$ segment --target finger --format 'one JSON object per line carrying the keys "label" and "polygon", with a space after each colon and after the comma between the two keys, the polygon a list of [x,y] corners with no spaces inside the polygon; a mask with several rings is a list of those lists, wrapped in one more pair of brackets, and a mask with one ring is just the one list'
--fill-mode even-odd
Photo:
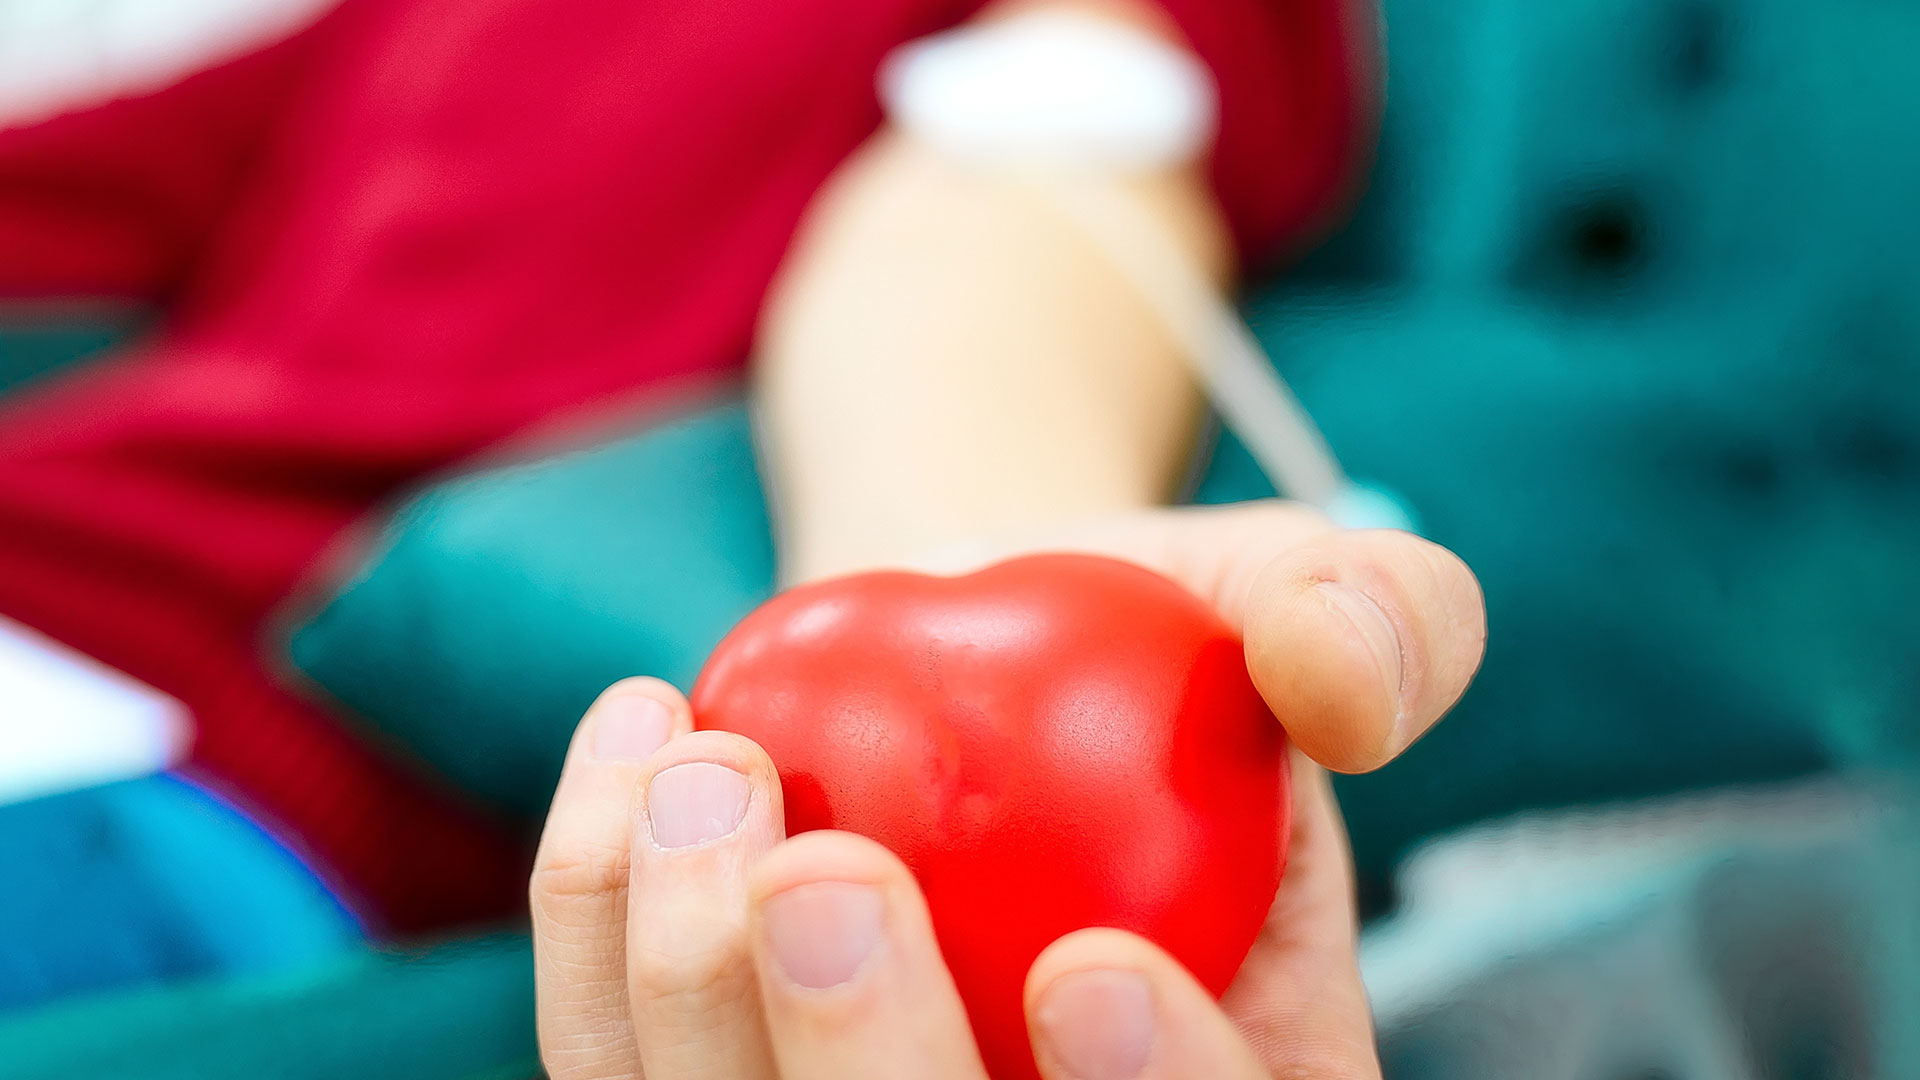
{"label": "finger", "polygon": [[1371,1013],[1358,966],[1356,909],[1350,848],[1327,773],[1296,752],[1291,763],[1294,800],[1287,868],[1273,907],[1245,963],[1222,999],[1222,1005],[1272,1076],[1362,1078],[1380,1076]]}
{"label": "finger", "polygon": [[1246,592],[1243,630],[1250,674],[1292,739],[1311,758],[1336,771],[1360,773],[1384,765],[1427,731],[1459,698],[1482,660],[1486,631],[1484,603],[1475,577],[1451,551],[1396,529],[1327,533],[1279,554],[1256,574]]}
{"label": "finger", "polygon": [[1213,603],[1232,625],[1239,626],[1247,587],[1256,573],[1283,551],[1339,528],[1312,506],[1280,500],[1263,500],[1226,505],[1131,511],[1059,527],[977,539],[928,554],[911,567],[933,573],[953,574],[975,570],[998,561],[1039,550],[1083,552],[1123,559],[1156,570]]}
{"label": "finger", "polygon": [[627,928],[627,967],[634,1033],[647,1080],[712,1077],[724,1080],[770,1080],[774,1075],[751,958],[748,894],[751,868],[784,837],[781,789],[771,762],[753,741],[725,732],[696,732],[675,740],[650,760],[636,790]]}
{"label": "finger", "polygon": [[1028,1020],[1041,1073],[1050,1080],[1265,1080],[1269,1074],[1212,996],[1165,952],[1135,935],[1114,929],[1092,929],[1072,933],[1045,949],[1030,970],[1026,996]]}
{"label": "finger", "polygon": [[692,730],[691,714],[682,695],[658,679],[638,678],[619,682],[600,695],[575,732],[543,833],[529,887],[536,971],[537,1025],[543,1060],[554,1080],[638,1076],[628,1008],[624,948],[629,862],[629,796],[648,758],[674,735]]}
{"label": "finger", "polygon": [[768,1027],[781,1080],[888,1080],[908,1075],[920,1080],[986,1080],[962,1004],[935,941],[924,899],[904,864],[877,843],[848,833],[817,832],[795,837],[766,857],[755,876],[755,955]]}
{"label": "finger", "polygon": [[[1300,504],[1271,500],[1227,506],[1134,512],[1048,534],[1038,547],[1111,555],[1154,569],[1208,600],[1246,639],[1250,671],[1292,739],[1314,759],[1341,772],[1366,771],[1387,763],[1430,728],[1459,697],[1481,661],[1486,633],[1484,605],[1477,582],[1461,561],[1445,549],[1407,533],[1392,530],[1342,531],[1320,512]],[[1034,548],[1039,537],[1022,537],[974,546],[932,566],[948,570],[965,569]]]}

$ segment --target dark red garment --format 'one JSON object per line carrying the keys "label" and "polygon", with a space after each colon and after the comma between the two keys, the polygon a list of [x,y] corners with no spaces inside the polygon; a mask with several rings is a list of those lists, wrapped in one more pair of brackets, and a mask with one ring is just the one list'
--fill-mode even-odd
{"label": "dark red garment", "polygon": [[[879,123],[873,73],[890,47],[968,16],[979,0],[667,0],[348,0],[298,36],[163,91],[0,133],[0,297],[119,296],[162,301],[168,316],[152,339],[105,362],[0,400],[0,609],[183,699],[197,715],[196,763],[394,927],[419,927],[506,909],[521,893],[521,851],[505,830],[364,749],[323,710],[276,686],[266,659],[269,615],[344,528],[406,487],[540,421],[668,383],[739,368],[763,292],[813,191]],[[1221,84],[1222,127],[1212,167],[1217,190],[1245,251],[1271,254],[1321,227],[1341,206],[1370,137],[1375,101],[1372,12],[1354,0],[1163,0]]]}

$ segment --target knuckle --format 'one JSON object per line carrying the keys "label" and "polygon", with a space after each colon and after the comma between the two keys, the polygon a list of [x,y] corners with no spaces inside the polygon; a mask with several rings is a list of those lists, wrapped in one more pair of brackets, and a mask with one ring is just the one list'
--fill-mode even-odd
{"label": "knuckle", "polygon": [[718,943],[691,947],[670,947],[659,943],[631,942],[628,954],[630,993],[636,1001],[654,1006],[669,1005],[676,1011],[700,1011],[721,1007],[753,991],[752,967],[744,951]]}
{"label": "knuckle", "polygon": [[536,909],[573,904],[582,901],[604,900],[625,893],[630,869],[630,852],[623,846],[579,844],[542,848],[529,879],[529,899]]}

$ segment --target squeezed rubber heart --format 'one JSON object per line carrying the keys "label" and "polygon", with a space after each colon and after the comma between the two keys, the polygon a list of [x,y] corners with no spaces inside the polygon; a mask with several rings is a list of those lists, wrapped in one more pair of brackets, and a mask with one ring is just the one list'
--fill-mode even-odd
{"label": "squeezed rubber heart", "polygon": [[1088,926],[1124,927],[1159,943],[1218,996],[1244,960],[1274,898],[1284,863],[1290,803],[1283,732],[1249,680],[1240,639],[1204,603],[1165,578],[1129,563],[1075,554],[1022,557],[960,578],[881,572],[806,585],[778,596],[745,618],[716,648],[691,695],[697,726],[750,736],[769,753],[783,784],[788,832],[840,828],[876,838],[906,861],[925,892],[939,942],[962,996],[990,1073],[999,1080],[1036,1076],[1022,1008],[1022,984],[1033,959],[1057,937]]}

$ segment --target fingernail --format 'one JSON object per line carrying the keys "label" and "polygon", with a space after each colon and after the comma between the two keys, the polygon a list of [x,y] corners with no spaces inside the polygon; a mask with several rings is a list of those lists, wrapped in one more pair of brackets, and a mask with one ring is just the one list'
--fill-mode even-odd
{"label": "fingernail", "polygon": [[648,785],[647,804],[650,831],[656,844],[663,848],[681,848],[717,840],[734,832],[743,821],[749,799],[749,785],[746,776],[726,766],[707,762],[691,762],[670,767],[656,774]]}
{"label": "fingernail", "polygon": [[1397,629],[1385,611],[1367,595],[1359,590],[1337,581],[1322,581],[1315,586],[1322,597],[1354,626],[1373,654],[1383,677],[1394,693],[1397,719],[1403,698],[1403,657]]}
{"label": "fingernail", "polygon": [[1151,993],[1145,978],[1137,972],[1121,970],[1094,970],[1066,974],[1053,982],[1034,1014],[1044,1046],[1064,1074],[1076,1080],[1130,1080],[1145,1071],[1153,1047],[1155,1026]]}
{"label": "fingernail", "polygon": [[594,757],[603,760],[645,760],[666,743],[671,735],[673,718],[668,706],[654,698],[638,694],[624,694],[603,701],[594,708],[594,726],[591,748]]}
{"label": "fingernail", "polygon": [[774,960],[792,982],[806,989],[825,989],[851,982],[881,939],[883,903],[877,888],[835,881],[795,886],[767,900],[762,911],[765,931]]}

